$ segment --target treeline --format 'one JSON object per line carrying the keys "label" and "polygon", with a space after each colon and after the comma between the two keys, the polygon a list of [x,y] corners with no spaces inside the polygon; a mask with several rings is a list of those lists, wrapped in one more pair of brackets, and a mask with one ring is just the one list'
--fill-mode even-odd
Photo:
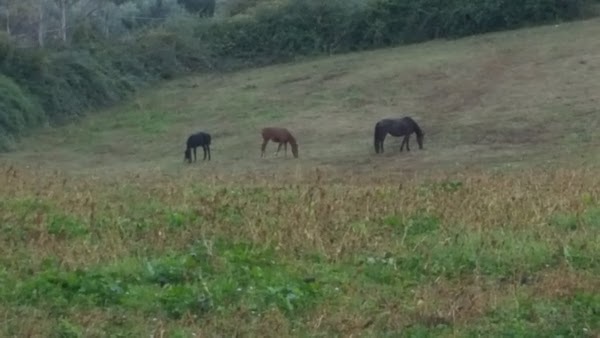
{"label": "treeline", "polygon": [[[67,46],[20,49],[6,33],[0,33],[0,149],[7,151],[15,137],[40,124],[65,122],[86,112],[121,100],[138,88],[161,79],[170,78],[189,72],[224,71],[288,61],[298,56],[339,53],[417,42],[438,38],[452,38],[531,25],[583,18],[591,14],[592,0],[293,0],[254,0],[246,2],[231,0],[231,13],[237,15],[211,18],[215,7],[209,8],[209,15],[190,15],[175,11],[150,25],[142,25],[117,38],[106,34],[102,25],[93,25],[87,20],[73,29]],[[194,0],[187,0],[187,6],[194,6]],[[195,11],[206,14],[204,7]]]}

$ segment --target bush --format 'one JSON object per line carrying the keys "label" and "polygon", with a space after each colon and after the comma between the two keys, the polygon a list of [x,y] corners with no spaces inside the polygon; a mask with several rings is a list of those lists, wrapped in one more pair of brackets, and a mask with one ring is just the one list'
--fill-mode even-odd
{"label": "bush", "polygon": [[196,13],[202,15],[213,16],[215,9],[216,0],[178,0],[178,3],[186,8],[186,10],[192,13]]}
{"label": "bush", "polygon": [[477,2],[465,0],[356,0],[352,1],[334,0],[327,1],[313,0],[290,0],[278,6],[257,6],[253,15],[246,15],[200,25],[196,29],[196,36],[203,41],[207,41],[219,59],[238,66],[262,65],[292,59],[297,56],[325,53],[337,53],[370,48],[417,42],[438,38],[453,38],[557,20],[569,20],[584,16],[589,0],[568,1],[564,0],[484,0]]}
{"label": "bush", "polygon": [[113,68],[101,63],[100,59],[88,51],[69,50],[55,53],[48,57],[42,70],[27,78],[21,79],[21,85],[27,87],[38,99],[45,112],[52,121],[62,122],[71,117],[81,116],[88,109],[104,106],[122,99],[131,88],[118,72]]}
{"label": "bush", "polygon": [[241,14],[245,14],[249,13],[252,9],[266,5],[281,4],[286,0],[227,0],[225,4],[225,9],[224,11],[226,15],[233,16]]}
{"label": "bush", "polygon": [[215,22],[199,26],[196,31],[196,35],[199,39],[210,42],[213,52],[219,59],[245,66],[263,65],[291,59],[296,56],[324,53],[338,53],[354,49],[354,43],[359,40],[356,35],[356,27],[360,27],[360,1],[331,0],[326,2],[317,0],[293,0],[280,7],[270,6],[259,7],[254,16],[235,17],[221,22]]}
{"label": "bush", "polygon": [[19,86],[11,79],[5,76],[0,74],[0,150],[6,151],[9,145],[12,141],[11,135],[18,135],[28,128],[39,125],[44,119],[43,112],[37,104],[32,96],[23,92]]}
{"label": "bush", "polygon": [[568,20],[583,16],[589,2],[585,0],[483,0],[475,2],[467,0],[374,0],[369,2],[369,7],[365,14],[366,21],[371,23],[365,33],[366,44],[383,45],[414,42],[437,38],[450,38],[514,28],[530,24],[543,23],[556,20]]}

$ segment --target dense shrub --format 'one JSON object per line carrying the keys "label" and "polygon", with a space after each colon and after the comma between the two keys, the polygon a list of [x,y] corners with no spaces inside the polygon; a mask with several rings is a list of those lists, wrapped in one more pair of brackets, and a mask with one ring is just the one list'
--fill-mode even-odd
{"label": "dense shrub", "polygon": [[[66,51],[53,56],[50,60],[47,69],[41,74],[39,83],[31,85],[42,100],[42,104],[48,112],[59,113],[78,116],[87,109],[104,105],[115,102],[123,98],[127,90],[131,89],[115,70],[102,63],[101,59],[85,51]],[[60,96],[66,100],[61,103],[56,102],[56,96]],[[60,95],[58,91],[67,91],[71,95]],[[52,115],[51,118],[60,118],[60,115]]]}
{"label": "dense shrub", "polygon": [[5,151],[12,140],[11,135],[17,134],[22,132],[28,127],[37,125],[43,121],[44,117],[42,111],[35,101],[34,97],[23,92],[19,86],[11,79],[0,74],[0,150]]}
{"label": "dense shrub", "polygon": [[178,0],[179,4],[184,6],[189,12],[200,14],[200,15],[213,16],[215,9],[216,0]]}
{"label": "dense shrub", "polygon": [[360,32],[355,31],[361,25],[360,17],[362,0],[332,0],[328,1],[308,0],[304,1],[294,0],[289,2],[284,6],[264,6],[252,16],[235,17],[229,20],[201,25],[196,28],[196,36],[202,41],[210,41],[211,49],[225,65],[235,64],[244,66],[255,65],[262,65],[284,60],[288,60],[298,55],[307,55],[323,53],[335,53],[354,49],[355,42],[360,41]]}
{"label": "dense shrub", "polygon": [[417,42],[437,38],[452,38],[556,20],[568,20],[582,17],[589,0],[482,0],[477,2],[466,0],[334,0],[327,1],[313,0],[290,0],[283,6],[264,6],[253,16],[245,16],[211,24],[196,31],[199,37],[212,42],[214,50],[222,57],[254,64],[263,64],[300,55],[323,53],[335,53],[397,44]]}
{"label": "dense shrub", "polygon": [[[248,14],[222,19],[201,19],[175,15],[167,18],[157,27],[145,28],[118,41],[104,41],[103,35],[95,33],[93,25],[80,25],[72,38],[76,45],[67,50],[26,50],[13,48],[7,37],[0,34],[0,73],[5,74],[0,79],[0,144],[45,120],[53,122],[66,121],[89,110],[116,102],[143,85],[193,71],[229,70],[291,60],[297,56],[344,52],[427,40],[437,38],[451,38],[560,20],[569,20],[584,17],[593,0],[329,0],[271,0],[253,2],[260,5],[248,13],[245,5],[241,10]],[[189,4],[211,3],[199,0],[185,2]]]}
{"label": "dense shrub", "polygon": [[224,2],[224,8],[222,11],[224,15],[231,16],[242,14],[246,14],[257,8],[263,7],[265,5],[276,5],[284,3],[287,0],[228,0]]}
{"label": "dense shrub", "polygon": [[456,37],[518,27],[525,25],[564,19],[573,19],[581,16],[587,6],[588,1],[584,0],[482,0],[478,1],[460,0],[376,0],[370,2],[365,15],[366,21],[372,23],[365,34],[367,45],[394,44],[421,41],[434,38],[451,37]]}

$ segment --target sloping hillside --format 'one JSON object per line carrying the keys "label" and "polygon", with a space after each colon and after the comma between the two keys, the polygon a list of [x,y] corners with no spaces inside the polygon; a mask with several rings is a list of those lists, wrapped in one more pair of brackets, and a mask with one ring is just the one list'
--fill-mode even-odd
{"label": "sloping hillside", "polygon": [[[178,170],[182,168],[184,142],[189,133],[204,129],[213,134],[213,161],[208,165],[196,165],[194,169],[233,173],[253,171],[274,165],[292,168],[320,166],[362,172],[376,168],[437,169],[470,166],[538,165],[543,163],[574,164],[598,164],[600,83],[597,78],[600,71],[600,19],[588,21],[480,36],[452,41],[437,41],[404,47],[323,58],[224,75],[190,76],[141,93],[128,103],[92,116],[74,125],[42,131],[23,140],[18,151],[2,156],[4,161],[77,171],[91,169],[103,172],[152,168]],[[388,138],[384,156],[375,156],[372,144],[373,124],[382,117],[412,115],[425,130],[425,151],[418,151],[413,138],[413,152],[398,154],[399,139]],[[260,160],[260,129],[268,125],[286,126],[296,134],[300,144],[300,160],[273,159],[274,145],[268,147],[270,159]]]}

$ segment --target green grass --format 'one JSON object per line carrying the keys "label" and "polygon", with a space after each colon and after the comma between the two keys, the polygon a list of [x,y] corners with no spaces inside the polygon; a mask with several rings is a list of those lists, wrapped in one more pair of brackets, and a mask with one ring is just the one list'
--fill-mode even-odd
{"label": "green grass", "polygon": [[74,178],[59,174],[4,167],[0,221],[0,311],[6,320],[1,335],[101,336],[104,332],[119,336],[159,334],[190,336],[195,335],[338,336],[414,336],[539,335],[594,336],[600,328],[597,291],[600,271],[599,241],[590,240],[600,235],[600,180],[594,171],[575,170],[498,173],[432,176],[416,182],[408,178],[399,181],[399,186],[373,183],[367,175],[350,177],[357,185],[321,181],[316,177],[290,184],[253,177],[244,182],[221,182],[215,177],[200,183],[193,174],[172,178],[151,173],[131,178]]}
{"label": "green grass", "polygon": [[[596,337],[600,332],[600,283],[600,198],[597,93],[598,20],[338,56],[223,75],[189,76],[140,93],[135,99],[67,126],[42,131],[19,142],[19,149],[0,158],[0,336],[167,336],[171,337],[222,336],[408,337],[543,336]],[[389,139],[385,156],[372,155],[372,125],[381,117],[413,114],[426,131],[425,150],[406,153],[391,152],[400,142]],[[260,159],[260,128],[267,125],[286,125],[299,137],[300,159]],[[185,137],[200,128],[213,133],[213,161],[189,166],[182,163]]]}

